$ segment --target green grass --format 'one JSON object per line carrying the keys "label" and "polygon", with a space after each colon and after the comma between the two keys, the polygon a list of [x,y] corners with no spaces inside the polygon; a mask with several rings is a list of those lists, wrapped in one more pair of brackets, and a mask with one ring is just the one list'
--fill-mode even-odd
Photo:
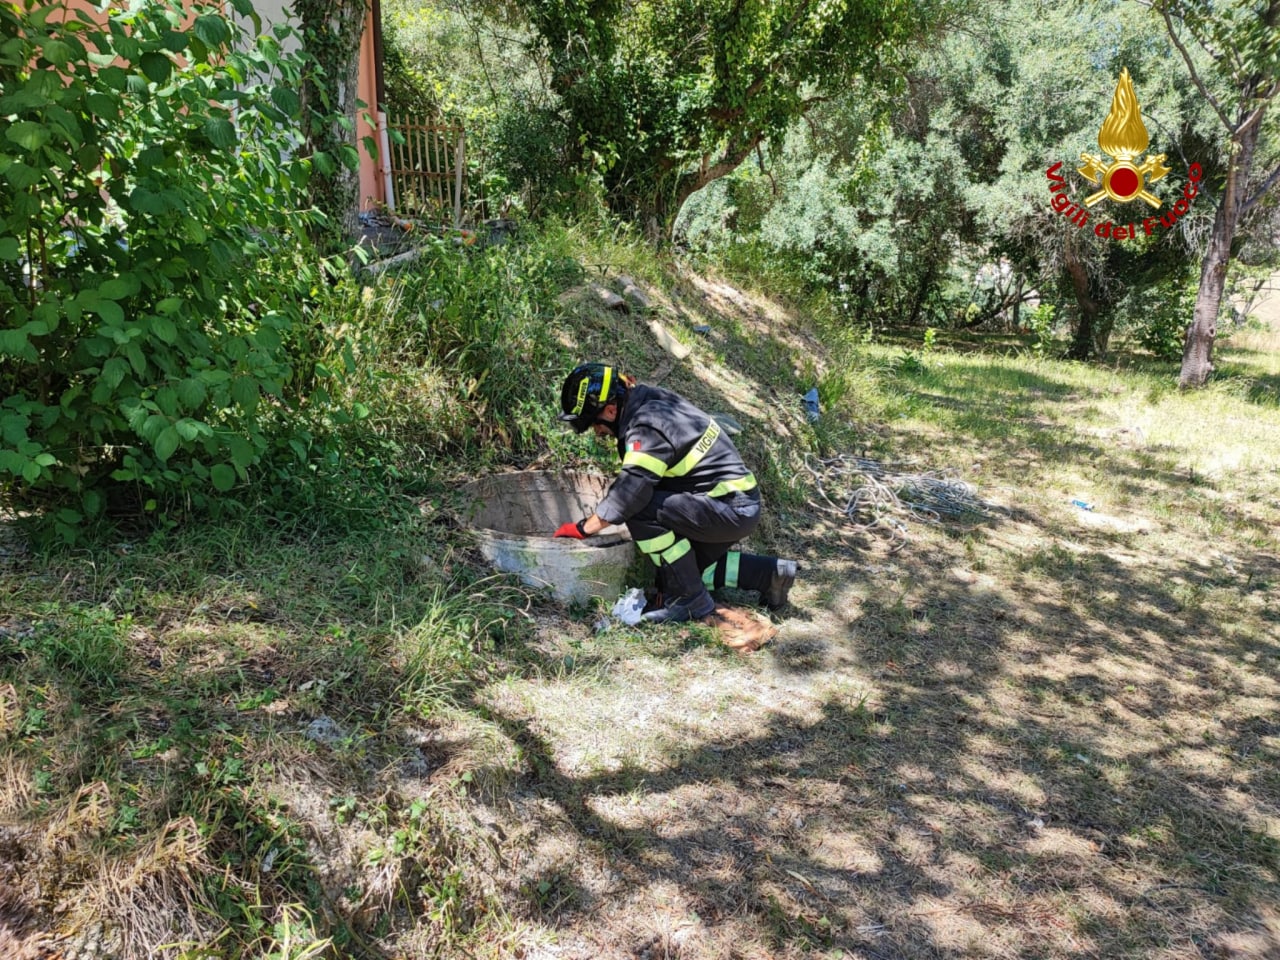
{"label": "green grass", "polygon": [[[119,957],[500,957],[555,949],[589,955],[713,956],[1177,956],[1186,945],[1274,944],[1280,808],[1275,530],[1280,527],[1280,410],[1270,396],[1280,365],[1280,337],[1248,331],[1220,350],[1220,376],[1206,391],[1178,393],[1174,367],[1128,356],[1106,367],[1060,362],[1012,339],[923,344],[920,331],[841,334],[821,308],[778,302],[653,256],[631,237],[558,226],[514,255],[532,286],[489,254],[439,281],[458,299],[475,282],[497,313],[431,330],[427,294],[380,287],[362,301],[370,341],[390,359],[346,383],[380,401],[365,424],[347,425],[349,462],[306,504],[168,529],[99,531],[74,548],[0,552],[0,895],[10,891],[14,935],[77,950],[97,936]],[[478,470],[575,462],[611,469],[609,451],[560,432],[549,411],[557,377],[577,357],[609,359],[741,421],[740,446],[763,482],[768,517],[749,546],[802,558],[803,572],[774,644],[749,658],[729,653],[703,628],[593,630],[598,608],[564,609],[488,573],[451,507],[453,483]],[[805,455],[866,454],[913,471],[953,474],[1008,511],[997,520],[907,524],[905,542],[857,532],[815,509]],[[623,271],[653,287],[650,316],[604,314],[572,288]],[[519,335],[485,353],[458,353],[452,339],[508,315]],[[677,331],[693,355],[674,363],[648,332],[648,318]],[[823,421],[808,424],[799,399],[815,383],[823,394]],[[471,385],[466,365],[493,361],[505,380]]]}
{"label": "green grass", "polygon": [[[357,956],[378,923],[357,908],[362,899],[417,910],[418,877],[435,875],[452,857],[437,809],[397,799],[377,784],[387,765],[425,762],[403,733],[410,721],[453,704],[475,679],[498,667],[494,648],[521,636],[524,595],[449,559],[450,537],[406,511],[343,537],[273,535],[243,522],[192,529],[139,542],[87,545],[74,553],[41,555],[2,579],[6,619],[0,639],[0,689],[4,690],[2,818],[24,826],[18,843],[46,879],[46,897],[26,903],[34,915],[57,906],[67,885],[85,884],[92,894],[62,913],[69,930],[115,921],[114,946],[126,956],[153,956],[163,943],[216,944],[225,957],[332,955],[326,943]],[[340,785],[375,813],[361,858],[351,865],[354,890],[331,887],[316,849],[318,823],[285,800],[321,806],[329,784]],[[453,891],[457,904],[436,909],[451,939],[465,940],[459,918],[475,904]],[[343,826],[335,817],[318,848],[336,856],[344,850]],[[333,739],[307,735],[317,721],[342,732]]]}

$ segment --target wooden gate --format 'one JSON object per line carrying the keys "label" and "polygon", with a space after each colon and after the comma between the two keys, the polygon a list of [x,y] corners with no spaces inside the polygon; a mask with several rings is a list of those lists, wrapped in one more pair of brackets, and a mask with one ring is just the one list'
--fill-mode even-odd
{"label": "wooden gate", "polygon": [[392,133],[390,147],[390,169],[395,208],[397,212],[439,222],[452,222],[454,227],[461,226],[463,199],[465,188],[465,132],[461,126],[435,124],[399,119],[388,119],[388,129]]}

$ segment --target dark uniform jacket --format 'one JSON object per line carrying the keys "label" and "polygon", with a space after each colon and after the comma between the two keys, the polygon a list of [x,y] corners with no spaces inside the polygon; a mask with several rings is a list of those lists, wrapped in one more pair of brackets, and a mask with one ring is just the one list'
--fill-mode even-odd
{"label": "dark uniform jacket", "polygon": [[595,511],[603,520],[615,524],[623,523],[649,503],[656,489],[703,494],[714,497],[753,490],[757,484],[729,436],[710,416],[673,391],[659,387],[640,385],[630,388],[620,413],[617,429],[619,455],[622,459],[622,470]]}

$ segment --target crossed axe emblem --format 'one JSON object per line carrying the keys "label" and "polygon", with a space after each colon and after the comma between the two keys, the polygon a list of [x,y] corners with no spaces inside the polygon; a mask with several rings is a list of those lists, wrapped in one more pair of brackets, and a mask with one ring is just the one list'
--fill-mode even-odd
{"label": "crossed axe emblem", "polygon": [[1160,199],[1144,188],[1148,185],[1156,183],[1171,172],[1171,168],[1165,165],[1166,154],[1149,155],[1139,164],[1134,163],[1131,155],[1120,154],[1112,164],[1105,164],[1100,156],[1088,153],[1081,153],[1083,165],[1077,168],[1078,172],[1096,185],[1101,185],[1101,189],[1085,198],[1085,206],[1092,207],[1108,197],[1119,202],[1127,202],[1139,197],[1155,209],[1161,206]]}

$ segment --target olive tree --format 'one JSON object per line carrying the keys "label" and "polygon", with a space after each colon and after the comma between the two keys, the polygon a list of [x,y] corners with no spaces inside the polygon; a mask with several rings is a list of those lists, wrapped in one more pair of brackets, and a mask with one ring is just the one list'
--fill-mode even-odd
{"label": "olive tree", "polygon": [[541,40],[550,68],[550,86],[561,97],[584,157],[602,177],[608,203],[616,213],[639,220],[654,239],[666,236],[684,201],[696,191],[735,170],[762,142],[781,138],[798,118],[857,79],[879,86],[893,85],[913,44],[931,31],[958,5],[957,0],[842,0],[838,2],[739,0],[525,0],[521,5]]}

